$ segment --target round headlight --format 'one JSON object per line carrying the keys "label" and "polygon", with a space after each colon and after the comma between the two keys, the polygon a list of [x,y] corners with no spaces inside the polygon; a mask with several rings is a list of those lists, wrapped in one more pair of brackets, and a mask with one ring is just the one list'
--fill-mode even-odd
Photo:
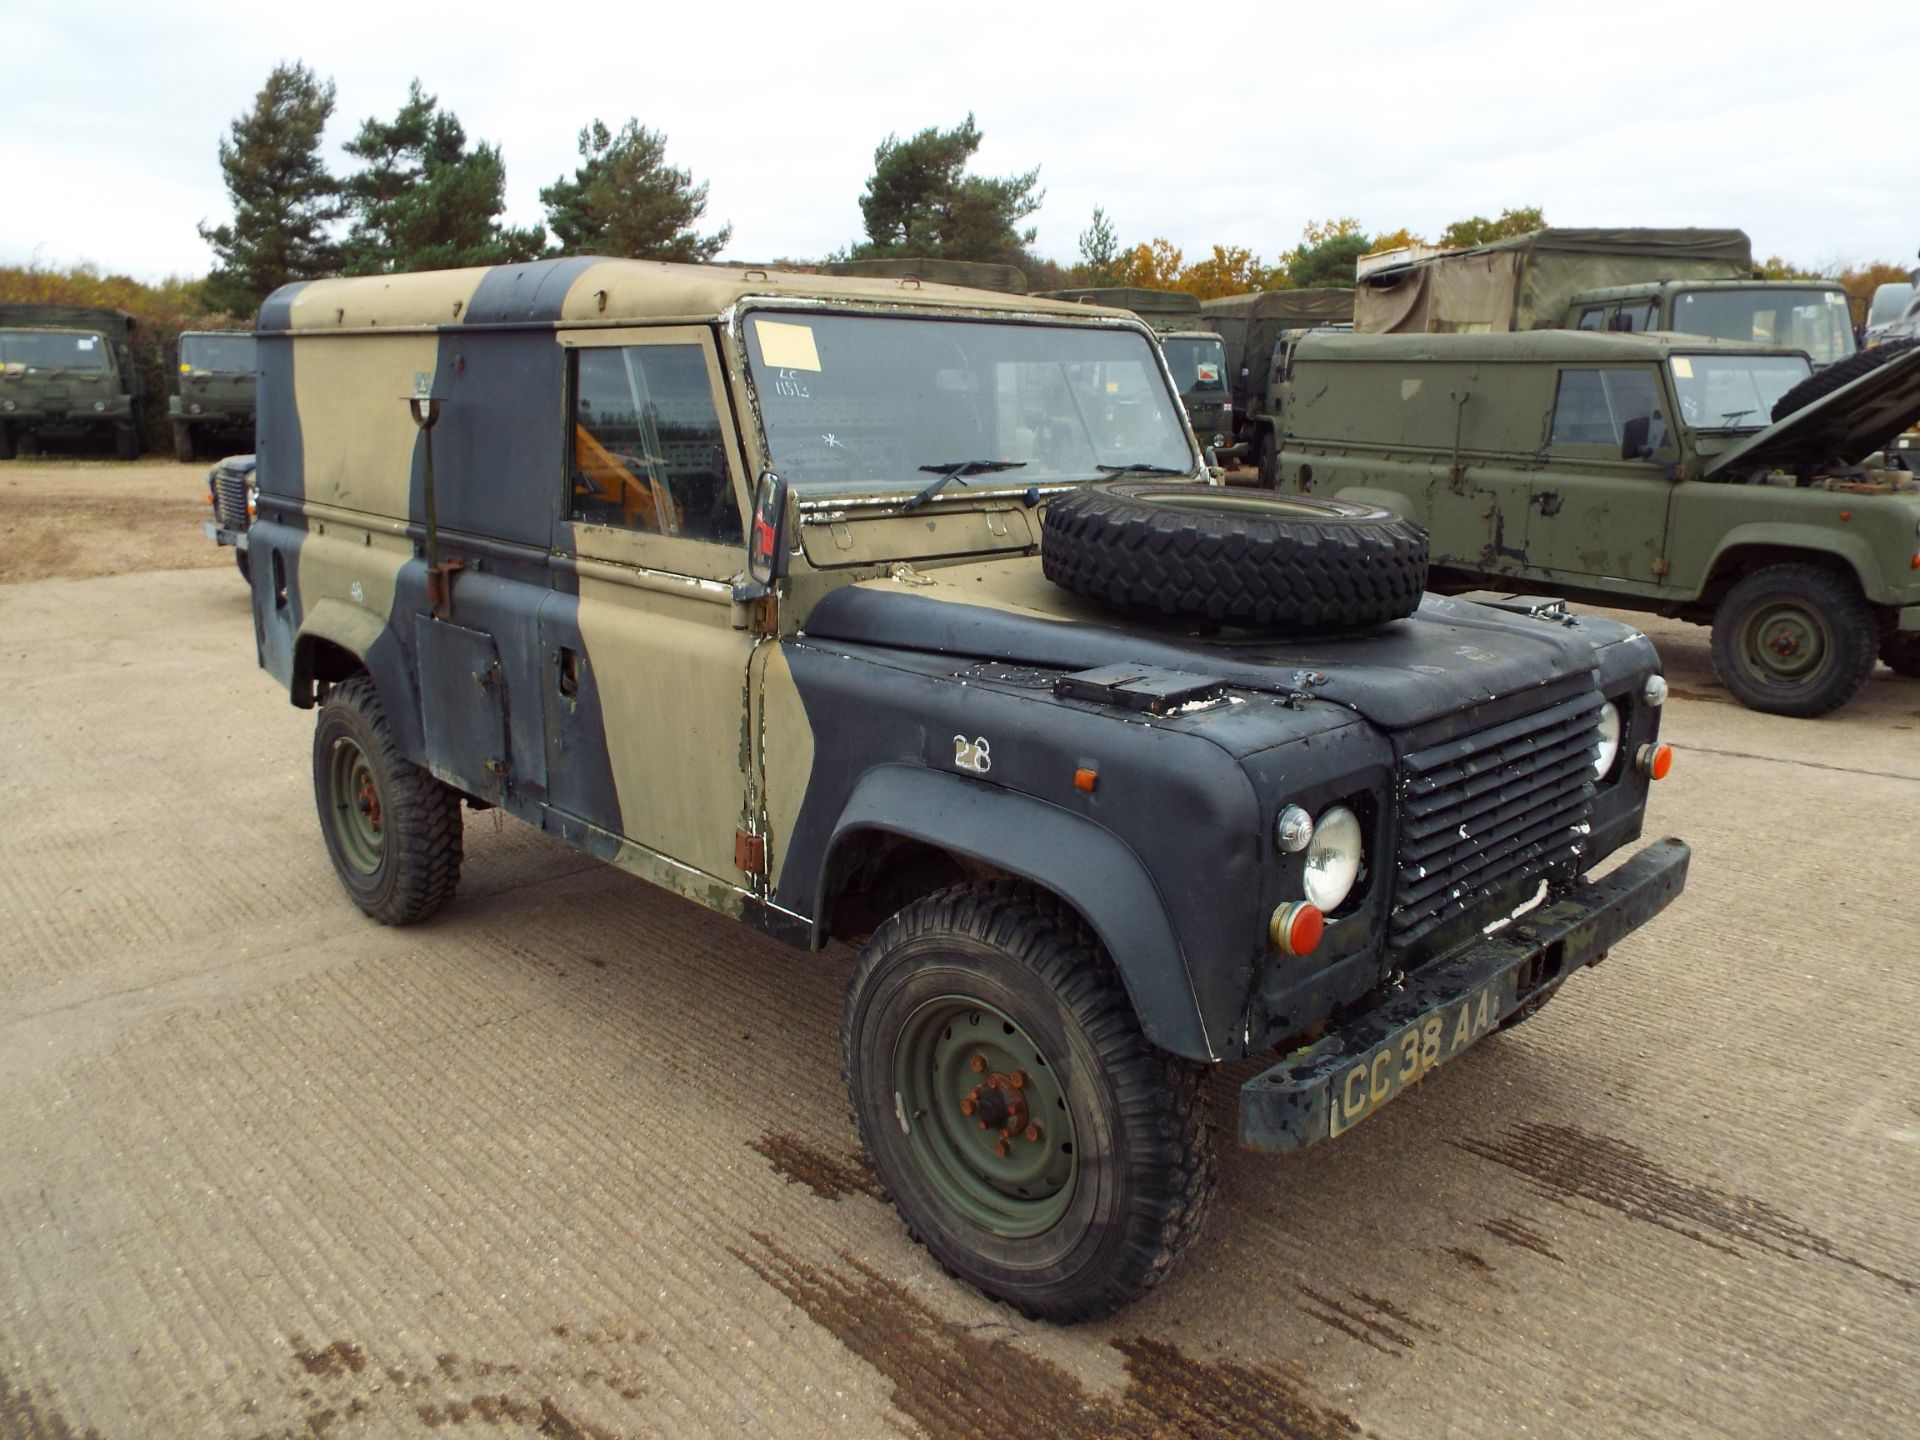
{"label": "round headlight", "polygon": [[1357,815],[1348,807],[1335,805],[1319,816],[1305,855],[1304,889],[1307,899],[1324,913],[1331,914],[1347,899],[1358,877],[1362,859],[1362,828]]}
{"label": "round headlight", "polygon": [[1595,763],[1596,778],[1604,779],[1611,771],[1620,751],[1622,727],[1621,715],[1616,705],[1610,701],[1604,704],[1598,724],[1598,753]]}

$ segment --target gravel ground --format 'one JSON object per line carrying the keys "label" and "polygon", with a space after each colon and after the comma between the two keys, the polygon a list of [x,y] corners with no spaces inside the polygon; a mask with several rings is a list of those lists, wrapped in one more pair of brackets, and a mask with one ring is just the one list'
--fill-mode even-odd
{"label": "gravel ground", "polygon": [[[1753,715],[1716,685],[1703,629],[1652,622],[1674,684],[1665,734],[1681,751],[1648,825],[1696,847],[1687,895],[1524,1028],[1475,1049],[1336,1144],[1287,1160],[1229,1153],[1213,1222],[1178,1275],[1113,1320],[1067,1331],[1029,1323],[948,1281],[878,1199],[844,1114],[835,1028],[851,954],[791,952],[491,814],[469,818],[467,877],[455,906],[428,927],[385,931],[348,906],[326,865],[310,800],[309,724],[255,668],[246,594],[227,557],[200,537],[202,467],[51,464],[1,466],[0,604],[0,1437],[519,1435],[1044,1436],[1911,1436],[1920,1405],[1920,926],[1912,854],[1920,801],[1920,684],[1880,671],[1854,705],[1818,723]],[[1220,1073],[1209,1099],[1228,1124],[1241,1066]]]}

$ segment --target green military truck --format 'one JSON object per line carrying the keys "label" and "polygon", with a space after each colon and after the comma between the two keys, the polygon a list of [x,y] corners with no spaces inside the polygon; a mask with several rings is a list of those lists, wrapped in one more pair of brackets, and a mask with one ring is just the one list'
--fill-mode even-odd
{"label": "green military truck", "polygon": [[1223,462],[1238,458],[1234,410],[1223,338],[1204,323],[1200,299],[1187,292],[1158,290],[1146,287],[1092,287],[1043,292],[1050,298],[1128,310],[1145,320],[1155,331],[1195,436]]}
{"label": "green military truck", "polygon": [[1281,488],[1387,507],[1428,528],[1437,586],[1542,585],[1576,599],[1710,623],[1715,664],[1729,690],[1751,708],[1804,718],[1828,713],[1860,689],[1879,656],[1903,675],[1920,675],[1920,489],[1909,471],[1887,465],[1880,448],[1920,415],[1920,350],[1864,352],[1814,375],[1804,352],[1671,334],[1536,330],[1520,334],[1308,336],[1298,344],[1275,395]]}
{"label": "green military truck", "polygon": [[67,305],[0,304],[0,460],[35,452],[43,438],[110,439],[119,458],[136,459],[141,447],[141,403],[145,386],[130,349],[135,320],[124,312]]}
{"label": "green military truck", "polygon": [[1316,329],[1351,329],[1354,312],[1354,290],[1339,288],[1311,288],[1254,292],[1202,301],[1201,309],[1207,326],[1222,337],[1232,406],[1234,455],[1258,467],[1272,462],[1259,448],[1266,431],[1261,424],[1277,354],[1292,337]]}
{"label": "green military truck", "polygon": [[312,770],[321,836],[349,899],[381,923],[423,921],[451,899],[462,867],[462,806],[496,809],[795,947],[859,946],[842,1028],[845,1101],[828,1075],[802,1114],[837,1136],[843,1102],[906,1225],[953,1273],[1031,1314],[1064,1321],[1108,1312],[1158,1281],[1197,1234],[1214,1175],[1202,1074],[1223,1060],[1266,1057],[1239,1090],[1240,1141],[1277,1152],[1336,1138],[1467,1047],[1522,1017],[1675,897],[1688,864],[1684,843],[1658,840],[1595,880],[1589,872],[1641,835],[1651,779],[1665,770],[1658,656],[1632,627],[1525,601],[1492,607],[1424,595],[1425,537],[1378,508],[1212,487],[1148,327],[1124,312],[926,283],[578,258],[466,271],[316,281],[277,290],[261,311],[258,493],[248,549],[259,661],[296,705],[316,709]]}
{"label": "green military truck", "polygon": [[1839,283],[1824,281],[1666,281],[1601,288],[1572,296],[1561,323],[1564,328],[1632,332],[1655,330],[1783,346],[1803,351],[1817,370],[1857,353],[1847,291]]}
{"label": "green military truck", "polygon": [[244,451],[252,450],[255,407],[255,340],[250,332],[218,331],[182,332],[178,342],[176,391],[168,398],[175,457],[185,463],[208,455],[210,442],[226,441]]}

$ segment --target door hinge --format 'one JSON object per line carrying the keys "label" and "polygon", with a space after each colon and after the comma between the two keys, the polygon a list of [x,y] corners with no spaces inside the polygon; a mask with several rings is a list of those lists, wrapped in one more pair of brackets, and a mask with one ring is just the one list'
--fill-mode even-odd
{"label": "door hinge", "polygon": [[747,875],[760,876],[766,874],[766,850],[764,837],[736,828],[735,859],[736,867]]}

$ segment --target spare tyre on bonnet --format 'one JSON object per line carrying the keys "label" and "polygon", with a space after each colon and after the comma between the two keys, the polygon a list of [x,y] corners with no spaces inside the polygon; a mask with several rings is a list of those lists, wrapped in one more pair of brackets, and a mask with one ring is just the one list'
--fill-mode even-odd
{"label": "spare tyre on bonnet", "polygon": [[[1029,1314],[1063,1322],[1110,1312],[1161,1281],[1196,1238],[1213,1188],[1214,1138],[1200,1091],[1208,1066],[1264,1054],[1239,1103],[1240,1142],[1274,1152],[1326,1141],[1549,995],[1679,893],[1688,850],[1661,840],[1594,881],[1589,872],[1641,835],[1650,781],[1665,770],[1658,656],[1633,628],[1531,601],[1495,607],[1420,595],[1421,532],[1365,507],[1268,499],[1248,506],[1212,485],[1151,332],[1129,314],[899,277],[849,278],[580,258],[468,271],[317,281],[276,291],[261,311],[257,514],[248,536],[260,661],[298,705],[319,708],[311,761],[318,817],[346,897],[381,924],[422,922],[455,896],[464,806],[486,805],[797,947],[858,945],[840,1039],[854,1126],[909,1230],[955,1275]],[[724,1046],[737,1029],[715,1012],[687,1042]],[[835,1144],[837,1104],[806,1109]]]}

